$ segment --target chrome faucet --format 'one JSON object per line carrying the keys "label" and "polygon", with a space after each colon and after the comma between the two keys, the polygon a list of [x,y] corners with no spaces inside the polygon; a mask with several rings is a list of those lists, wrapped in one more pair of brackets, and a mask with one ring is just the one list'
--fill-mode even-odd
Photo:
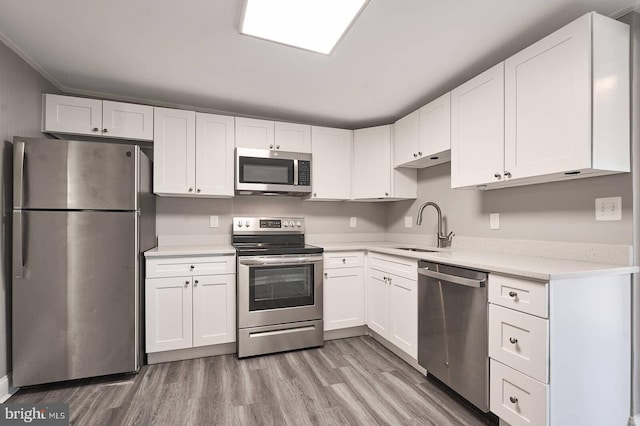
{"label": "chrome faucet", "polygon": [[421,205],[419,209],[416,223],[421,226],[422,222],[422,216],[424,208],[428,206],[431,206],[435,208],[437,213],[438,228],[437,239],[437,247],[442,248],[444,242],[451,242],[454,233],[452,232],[445,236],[443,233],[442,224],[442,215],[440,207],[436,203],[432,202],[426,202]]}

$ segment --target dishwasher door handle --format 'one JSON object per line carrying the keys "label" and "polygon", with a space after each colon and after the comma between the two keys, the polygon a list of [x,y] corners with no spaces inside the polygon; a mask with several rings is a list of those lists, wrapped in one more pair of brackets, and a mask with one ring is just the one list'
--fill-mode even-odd
{"label": "dishwasher door handle", "polygon": [[427,268],[418,268],[418,273],[425,276],[443,281],[449,282],[466,286],[470,287],[479,288],[484,287],[485,283],[485,280],[480,280],[472,279],[451,275],[430,270]]}

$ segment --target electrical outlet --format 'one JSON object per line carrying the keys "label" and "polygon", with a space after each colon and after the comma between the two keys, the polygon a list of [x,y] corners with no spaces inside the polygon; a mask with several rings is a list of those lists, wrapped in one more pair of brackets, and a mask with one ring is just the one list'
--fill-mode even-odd
{"label": "electrical outlet", "polygon": [[404,221],[404,227],[407,228],[412,228],[413,223],[413,219],[412,216],[405,216]]}
{"label": "electrical outlet", "polygon": [[492,230],[496,230],[500,229],[499,217],[499,213],[490,213],[490,229]]}
{"label": "electrical outlet", "polygon": [[618,221],[622,220],[621,203],[621,197],[609,197],[607,198],[599,198],[595,200],[595,217],[596,221]]}
{"label": "electrical outlet", "polygon": [[211,228],[215,228],[219,227],[219,217],[216,215],[212,215],[210,216],[210,220],[209,227]]}
{"label": "electrical outlet", "polygon": [[357,217],[351,217],[350,220],[350,227],[354,228],[357,227]]}

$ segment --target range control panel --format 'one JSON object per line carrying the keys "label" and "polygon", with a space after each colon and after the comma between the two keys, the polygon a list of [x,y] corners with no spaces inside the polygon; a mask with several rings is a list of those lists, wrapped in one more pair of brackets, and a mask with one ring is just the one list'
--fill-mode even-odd
{"label": "range control panel", "polygon": [[305,223],[303,217],[233,217],[233,234],[242,233],[304,233]]}

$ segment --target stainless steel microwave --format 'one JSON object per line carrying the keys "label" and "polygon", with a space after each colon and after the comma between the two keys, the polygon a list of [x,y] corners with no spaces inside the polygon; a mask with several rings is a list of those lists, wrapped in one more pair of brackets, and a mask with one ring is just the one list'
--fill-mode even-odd
{"label": "stainless steel microwave", "polygon": [[311,193],[311,173],[312,167],[311,162],[312,154],[244,148],[236,148],[236,160],[235,171],[236,175],[235,186],[235,193],[241,195],[254,195],[259,194],[272,195],[293,195],[302,196]]}

